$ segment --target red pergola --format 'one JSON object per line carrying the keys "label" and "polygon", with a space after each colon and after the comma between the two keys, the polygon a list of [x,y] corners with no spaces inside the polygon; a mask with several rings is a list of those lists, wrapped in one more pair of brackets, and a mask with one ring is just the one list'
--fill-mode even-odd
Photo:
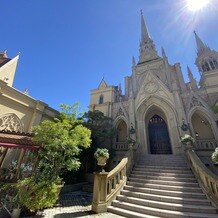
{"label": "red pergola", "polygon": [[[29,158],[31,160],[28,160],[28,155],[29,155],[34,152],[38,152],[38,150],[42,147],[36,143],[32,140],[33,135],[29,133],[23,133],[8,131],[2,130],[4,131],[0,131],[0,181],[16,180],[22,176],[21,173],[21,165],[25,166],[25,164],[31,164],[32,168],[31,171],[31,175],[34,171],[36,162],[37,162],[37,157],[33,159]],[[16,166],[15,164],[12,168],[12,163],[16,163]],[[10,160],[11,156],[13,158]]]}

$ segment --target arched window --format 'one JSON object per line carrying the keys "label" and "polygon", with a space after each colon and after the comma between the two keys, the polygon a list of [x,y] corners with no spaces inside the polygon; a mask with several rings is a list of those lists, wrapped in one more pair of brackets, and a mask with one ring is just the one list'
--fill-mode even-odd
{"label": "arched window", "polygon": [[206,68],[204,64],[202,64],[202,69],[204,73],[206,70]]}
{"label": "arched window", "polygon": [[215,68],[214,64],[212,60],[209,61],[209,62],[212,69],[213,71]]}
{"label": "arched window", "polygon": [[213,62],[216,69],[218,69],[218,64],[216,60],[214,59],[213,58]]}
{"label": "arched window", "polygon": [[210,71],[210,68],[208,63],[207,62],[205,63],[206,71]]}
{"label": "arched window", "polygon": [[99,98],[99,104],[103,104],[104,100],[104,96],[101,94]]}

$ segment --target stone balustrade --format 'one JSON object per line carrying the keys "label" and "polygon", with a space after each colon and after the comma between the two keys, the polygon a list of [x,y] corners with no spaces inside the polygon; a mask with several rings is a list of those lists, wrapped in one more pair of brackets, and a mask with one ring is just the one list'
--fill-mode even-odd
{"label": "stone balustrade", "polygon": [[195,175],[200,185],[203,189],[204,191],[211,200],[216,208],[218,208],[218,176],[211,172],[203,163],[199,158],[196,153],[192,150],[187,150],[186,152],[186,156],[191,167],[193,172]]}
{"label": "stone balustrade", "polygon": [[124,157],[121,161],[114,169],[109,172],[98,172],[100,173],[95,172],[94,175],[94,187],[93,194],[92,211],[99,213],[106,212],[107,210],[107,206],[111,204],[111,203],[116,197],[120,192],[126,183],[127,179],[127,169],[128,157]]}
{"label": "stone balustrade", "polygon": [[217,140],[213,139],[201,139],[203,140],[198,139],[198,141],[197,139],[194,148],[195,146],[195,150],[214,150],[218,145],[218,144]]}
{"label": "stone balustrade", "polygon": [[133,167],[134,162],[136,157],[136,148],[133,148],[133,146],[130,146],[129,150],[125,153],[124,157],[120,162],[114,169],[109,172],[95,172],[94,175],[94,188],[93,193],[92,210],[97,213],[107,212],[107,208],[120,192],[123,188],[126,183],[127,179],[127,177],[130,173]]}
{"label": "stone balustrade", "polygon": [[129,148],[129,146],[127,142],[117,142],[113,145],[113,149],[117,151],[127,151]]}

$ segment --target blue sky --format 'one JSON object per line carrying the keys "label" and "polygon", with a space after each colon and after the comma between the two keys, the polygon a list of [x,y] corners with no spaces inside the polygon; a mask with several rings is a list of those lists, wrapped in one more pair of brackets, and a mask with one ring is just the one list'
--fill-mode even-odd
{"label": "blue sky", "polygon": [[218,0],[210,0],[210,5],[197,13],[192,12],[185,8],[186,0],[107,0],[67,0],[63,1],[51,0],[21,0],[17,1],[7,0],[0,0],[0,18],[1,22],[0,33],[0,50],[7,49],[9,57],[13,57],[20,51],[20,59],[14,83],[14,87],[22,91],[27,87],[32,97],[43,101],[58,110],[60,103],[71,104],[78,101],[86,111],[89,104],[90,90],[96,88],[103,76],[108,84],[117,85],[124,82],[124,77],[131,74],[131,61],[133,54],[138,60],[138,54],[140,34],[140,11],[142,8],[150,34],[160,55],[161,45],[165,48],[170,64],[180,62],[186,80],[186,65],[190,66],[196,78],[200,77],[195,65],[196,49],[193,31],[196,30],[202,40],[212,48],[218,51],[218,15],[217,11],[218,5]]}

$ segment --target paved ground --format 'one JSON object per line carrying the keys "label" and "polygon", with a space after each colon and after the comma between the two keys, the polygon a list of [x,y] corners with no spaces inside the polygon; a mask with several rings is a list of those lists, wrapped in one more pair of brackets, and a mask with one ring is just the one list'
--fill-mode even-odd
{"label": "paved ground", "polygon": [[59,205],[51,209],[47,209],[42,212],[40,212],[33,218],[71,218],[75,217],[94,218],[121,218],[121,217],[110,213],[96,214],[94,214],[91,210],[91,208],[92,194],[86,192],[76,191],[78,192],[73,192],[61,195],[59,201]]}

